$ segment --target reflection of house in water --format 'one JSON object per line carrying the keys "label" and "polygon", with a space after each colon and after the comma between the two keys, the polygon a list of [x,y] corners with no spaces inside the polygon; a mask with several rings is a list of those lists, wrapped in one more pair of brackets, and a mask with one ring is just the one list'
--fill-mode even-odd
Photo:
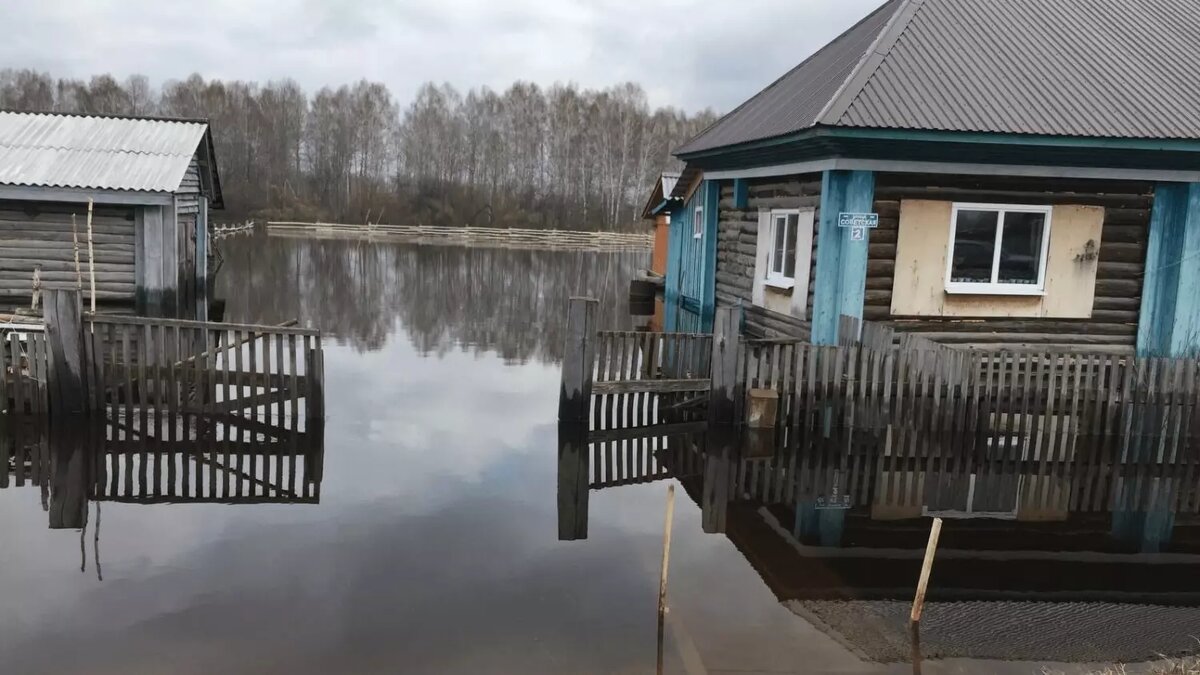
{"label": "reflection of house in water", "polygon": [[[1189,500],[1163,501],[1163,485],[1194,485],[1193,464],[1153,465],[1132,462],[1112,467],[1103,477],[1068,463],[1017,462],[972,476],[937,456],[936,447],[951,440],[930,435],[914,440],[912,455],[897,463],[870,443],[855,444],[854,432],[832,430],[826,443],[786,444],[728,432],[696,433],[684,423],[653,430],[586,432],[560,429],[559,479],[560,535],[562,539],[586,538],[587,492],[674,477],[701,508],[704,530],[725,533],[785,606],[869,661],[895,662],[909,659],[908,615],[928,535],[929,521],[921,515],[936,512],[946,517],[920,631],[924,656],[1072,662],[1130,662],[1191,650],[1200,624],[1200,581],[1193,572],[1200,559],[1200,522]],[[1139,553],[1148,537],[1162,553]]]}
{"label": "reflection of house in water", "polygon": [[40,488],[51,528],[80,528],[86,525],[88,502],[119,502],[137,504],[221,503],[228,504],[319,503],[324,457],[324,426],[321,420],[288,419],[281,421],[187,415],[155,418],[152,414],[126,422],[78,419],[69,424],[48,425],[42,417],[0,416],[0,488]]}

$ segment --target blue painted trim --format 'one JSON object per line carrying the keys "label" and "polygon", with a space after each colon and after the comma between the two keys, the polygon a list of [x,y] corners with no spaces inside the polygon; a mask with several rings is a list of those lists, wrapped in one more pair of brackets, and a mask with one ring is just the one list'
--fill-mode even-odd
{"label": "blue painted trim", "polygon": [[1200,184],[1162,183],[1155,186],[1155,199],[1151,217],[1139,324],[1137,349],[1140,356],[1189,357],[1200,353],[1200,234]]}
{"label": "blue painted trim", "polygon": [[656,216],[665,213],[669,214],[682,205],[682,200],[668,198],[664,200],[650,211],[650,215]]}
{"label": "blue painted trim", "polygon": [[874,210],[874,173],[867,171],[827,171],[823,173],[820,214],[817,241],[817,256],[813,308],[812,342],[819,345],[836,345],[838,341],[838,325],[841,314],[862,318],[865,301],[865,288],[870,229],[863,241],[850,241],[851,229],[838,227],[838,214],[844,212],[868,213]]}
{"label": "blue painted trim", "polygon": [[744,209],[748,208],[749,190],[749,182],[745,179],[735,179],[733,186],[733,204],[735,209]]}

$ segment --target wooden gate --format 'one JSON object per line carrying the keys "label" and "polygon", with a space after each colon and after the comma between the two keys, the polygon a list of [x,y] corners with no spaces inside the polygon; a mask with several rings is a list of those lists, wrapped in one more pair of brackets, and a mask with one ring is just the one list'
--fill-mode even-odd
{"label": "wooden gate", "polygon": [[107,410],[131,420],[138,413],[157,411],[168,414],[195,413],[218,416],[233,415],[262,420],[290,417],[320,418],[324,415],[322,346],[319,332],[311,329],[135,317],[97,315],[86,320],[83,327],[89,403],[92,410]]}

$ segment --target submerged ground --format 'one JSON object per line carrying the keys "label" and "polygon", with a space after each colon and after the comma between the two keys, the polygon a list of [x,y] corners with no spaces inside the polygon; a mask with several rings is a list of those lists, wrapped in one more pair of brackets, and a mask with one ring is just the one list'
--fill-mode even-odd
{"label": "submerged ground", "polygon": [[[631,320],[624,299],[629,280],[649,254],[600,254],[406,246],[357,242],[244,238],[225,241],[217,294],[228,301],[228,320],[271,324],[293,318],[326,332],[327,422],[321,501],[316,505],[104,505],[85,533],[49,529],[37,488],[0,489],[0,671],[7,673],[395,673],[653,673],[657,651],[655,614],[665,482],[593,492],[586,541],[559,542],[557,515],[557,401],[566,298],[575,293],[601,298],[601,327],[628,328]],[[664,670],[691,673],[911,672],[910,666],[872,663],[779,600],[730,537],[702,532],[700,509],[681,491],[676,506]],[[926,663],[925,672],[1042,672],[1038,664],[953,661]],[[1052,667],[1075,673],[1082,665]]]}

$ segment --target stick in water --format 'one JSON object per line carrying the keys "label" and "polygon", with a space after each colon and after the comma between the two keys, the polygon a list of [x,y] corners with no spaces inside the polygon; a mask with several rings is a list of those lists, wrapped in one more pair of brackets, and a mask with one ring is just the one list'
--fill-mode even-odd
{"label": "stick in water", "polygon": [[932,566],[938,543],[943,522],[941,518],[935,518],[933,522],[910,616],[910,629],[912,641],[912,655],[913,671],[915,675],[920,675],[921,671],[919,639],[919,626]]}
{"label": "stick in water", "polygon": [[94,315],[96,311],[96,285],[94,261],[93,232],[93,200],[89,198],[88,204],[87,233],[89,263],[90,279],[91,311]]}
{"label": "stick in water", "polygon": [[669,562],[669,556],[673,519],[674,497],[674,484],[668,486],[667,501],[664,528],[664,537],[658,605],[658,641],[657,672],[662,674],[664,663],[664,622],[666,610],[666,596]]}

